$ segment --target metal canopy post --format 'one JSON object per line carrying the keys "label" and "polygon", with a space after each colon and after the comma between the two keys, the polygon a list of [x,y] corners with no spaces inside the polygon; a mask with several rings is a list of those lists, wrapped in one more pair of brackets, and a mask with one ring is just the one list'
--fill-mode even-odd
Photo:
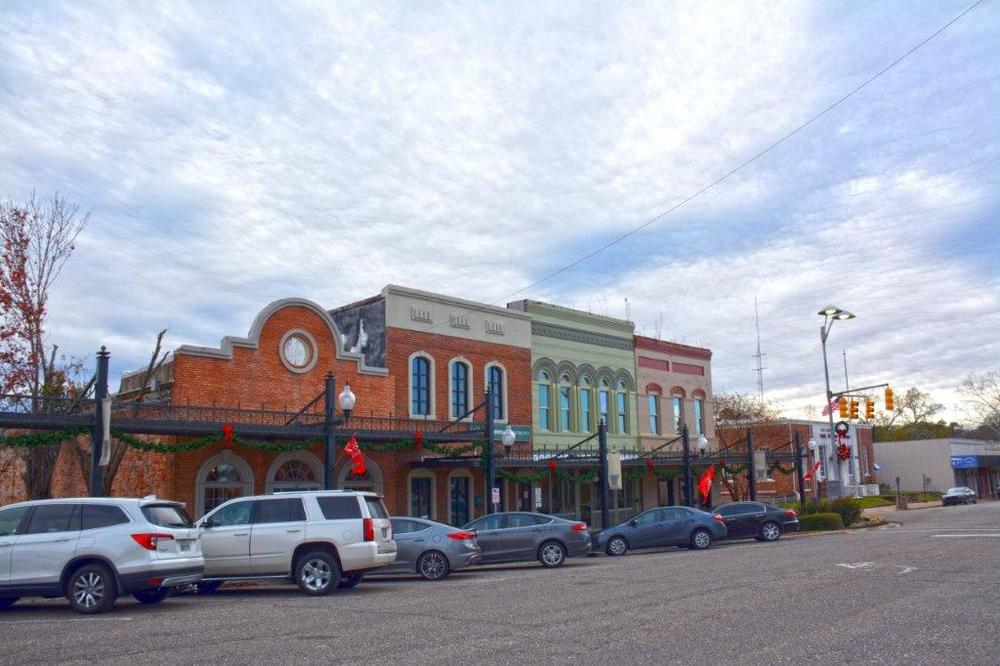
{"label": "metal canopy post", "polygon": [[798,430],[794,434],[795,465],[799,492],[799,505],[800,509],[804,509],[805,505],[805,497],[806,493],[803,468],[803,451]]}
{"label": "metal canopy post", "polygon": [[486,513],[490,514],[496,511],[493,498],[496,476],[494,454],[494,439],[493,435],[494,419],[491,389],[488,385],[485,395],[484,405],[486,410],[485,419],[485,433],[484,452],[486,459],[486,466],[484,483],[485,493],[484,501]]}
{"label": "metal canopy post", "polygon": [[324,432],[324,489],[329,490],[334,489],[335,485],[334,474],[334,466],[336,458],[335,445],[336,440],[335,413],[335,379],[331,371],[326,377],[324,395],[325,407],[323,428]]}
{"label": "metal canopy post", "polygon": [[684,505],[688,507],[692,507],[692,474],[690,456],[690,444],[688,426],[685,424],[682,429],[683,461],[683,483]]}
{"label": "metal canopy post", "polygon": [[609,525],[609,490],[608,463],[607,428],[603,418],[599,420],[598,431],[598,439],[600,463],[600,472],[601,482],[600,493],[602,529],[608,529]]}
{"label": "metal canopy post", "polygon": [[91,455],[90,496],[99,497],[105,495],[104,482],[104,468],[100,465],[103,446],[103,434],[104,428],[102,402],[108,395],[108,371],[110,354],[103,345],[97,353],[97,378],[95,388],[95,415],[91,435]]}

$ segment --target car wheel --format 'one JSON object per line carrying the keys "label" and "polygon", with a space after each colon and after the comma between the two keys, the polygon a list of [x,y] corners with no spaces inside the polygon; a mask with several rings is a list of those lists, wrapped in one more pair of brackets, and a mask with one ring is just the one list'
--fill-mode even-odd
{"label": "car wheel", "polygon": [[363,580],[364,574],[362,573],[351,573],[343,576],[337,586],[340,589],[351,589],[355,587]]}
{"label": "car wheel", "polygon": [[309,595],[320,596],[328,594],[337,588],[337,584],[341,578],[340,568],[335,558],[330,553],[323,551],[311,551],[298,558],[295,568],[295,580],[300,590]]}
{"label": "car wheel", "polygon": [[566,550],[559,542],[553,541],[549,541],[542,544],[538,552],[538,559],[543,566],[550,568],[557,568],[564,564],[566,557]]}
{"label": "car wheel", "polygon": [[0,597],[0,609],[4,609],[8,608],[14,604],[18,601],[20,597]]}
{"label": "car wheel", "polygon": [[610,539],[606,545],[606,554],[610,556],[621,556],[625,555],[628,549],[628,543],[622,536],[615,536]]}
{"label": "car wheel", "polygon": [[759,534],[759,540],[767,542],[778,540],[781,535],[781,529],[777,522],[768,521],[761,526]]}
{"label": "car wheel", "polygon": [[712,540],[711,534],[706,529],[699,529],[694,531],[691,537],[691,549],[702,550],[710,547]]}
{"label": "car wheel", "polygon": [[117,590],[114,576],[106,566],[99,564],[90,564],[82,567],[73,572],[68,578],[66,586],[66,596],[73,609],[84,614],[95,614],[105,612],[112,608],[117,598]]}
{"label": "car wheel", "polygon": [[215,592],[223,585],[223,581],[209,581],[205,582],[200,582],[195,585],[199,594],[210,594]]}
{"label": "car wheel", "polygon": [[417,573],[426,580],[438,580],[442,579],[448,575],[450,571],[450,566],[448,560],[441,552],[431,550],[424,553],[418,558],[416,565]]}
{"label": "car wheel", "polygon": [[133,597],[142,604],[150,605],[159,603],[165,599],[168,596],[169,590],[165,588],[153,588],[151,589],[143,590],[133,593]]}

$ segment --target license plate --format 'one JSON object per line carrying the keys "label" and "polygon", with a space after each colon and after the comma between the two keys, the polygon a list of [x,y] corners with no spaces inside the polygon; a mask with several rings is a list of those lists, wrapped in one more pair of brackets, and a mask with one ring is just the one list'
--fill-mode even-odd
{"label": "license plate", "polygon": [[180,549],[181,552],[186,552],[190,551],[191,547],[189,543],[179,543]]}

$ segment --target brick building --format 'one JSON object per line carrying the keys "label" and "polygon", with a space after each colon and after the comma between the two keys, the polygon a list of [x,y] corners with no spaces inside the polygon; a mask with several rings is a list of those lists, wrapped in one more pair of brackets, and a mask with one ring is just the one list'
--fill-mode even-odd
{"label": "brick building", "polygon": [[[814,497],[817,486],[821,497],[834,497],[842,495],[841,473],[836,451],[829,438],[829,424],[825,422],[790,420],[783,419],[775,422],[754,425],[749,428],[753,434],[753,443],[757,459],[755,473],[758,500],[793,499],[799,490],[792,463],[784,463],[779,466],[771,466],[765,463],[765,450],[786,453],[795,452],[792,443],[797,432],[805,457],[804,471],[810,469],[818,460],[820,464],[817,482],[806,483],[806,497]],[[859,464],[863,478],[861,486],[876,484],[875,461],[871,426],[867,424],[851,424],[848,436],[850,441],[859,443]],[[720,439],[730,452],[746,452],[745,439],[747,428],[720,428]],[[720,488],[720,502],[729,501],[730,495],[723,484]],[[818,443],[814,454],[809,447],[810,440]]]}

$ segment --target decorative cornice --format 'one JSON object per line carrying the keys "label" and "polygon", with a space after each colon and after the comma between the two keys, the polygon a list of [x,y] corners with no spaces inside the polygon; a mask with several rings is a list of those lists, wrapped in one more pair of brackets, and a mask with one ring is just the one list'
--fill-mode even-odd
{"label": "decorative cornice", "polygon": [[712,351],[706,348],[696,347],[668,341],[664,341],[637,335],[634,341],[635,347],[639,349],[645,349],[678,356],[702,360],[711,360],[712,355]]}
{"label": "decorative cornice", "polygon": [[627,351],[632,351],[634,347],[632,341],[614,336],[586,331],[570,327],[555,324],[532,321],[532,335],[582,343]]}
{"label": "decorative cornice", "polygon": [[620,331],[624,334],[634,334],[635,326],[634,322],[596,314],[539,301],[527,300],[508,303],[508,308],[522,311],[527,313],[553,317],[588,325],[597,326]]}
{"label": "decorative cornice", "polygon": [[312,301],[302,298],[285,298],[270,303],[255,318],[246,337],[227,336],[222,339],[218,348],[189,345],[182,345],[175,350],[174,355],[181,354],[221,360],[231,360],[233,356],[233,348],[238,347],[258,350],[261,332],[268,319],[278,311],[284,308],[298,306],[313,311],[328,327],[333,338],[336,358],[356,362],[360,373],[385,376],[389,371],[385,368],[367,366],[363,354],[353,354],[342,349],[342,337],[336,324],[328,312]]}
{"label": "decorative cornice", "polygon": [[441,304],[452,308],[464,310],[463,314],[474,312],[481,312],[500,317],[507,317],[524,320],[530,319],[529,315],[503,307],[486,304],[396,285],[390,284],[383,288],[380,296],[385,297],[390,294],[413,298],[416,298]]}

